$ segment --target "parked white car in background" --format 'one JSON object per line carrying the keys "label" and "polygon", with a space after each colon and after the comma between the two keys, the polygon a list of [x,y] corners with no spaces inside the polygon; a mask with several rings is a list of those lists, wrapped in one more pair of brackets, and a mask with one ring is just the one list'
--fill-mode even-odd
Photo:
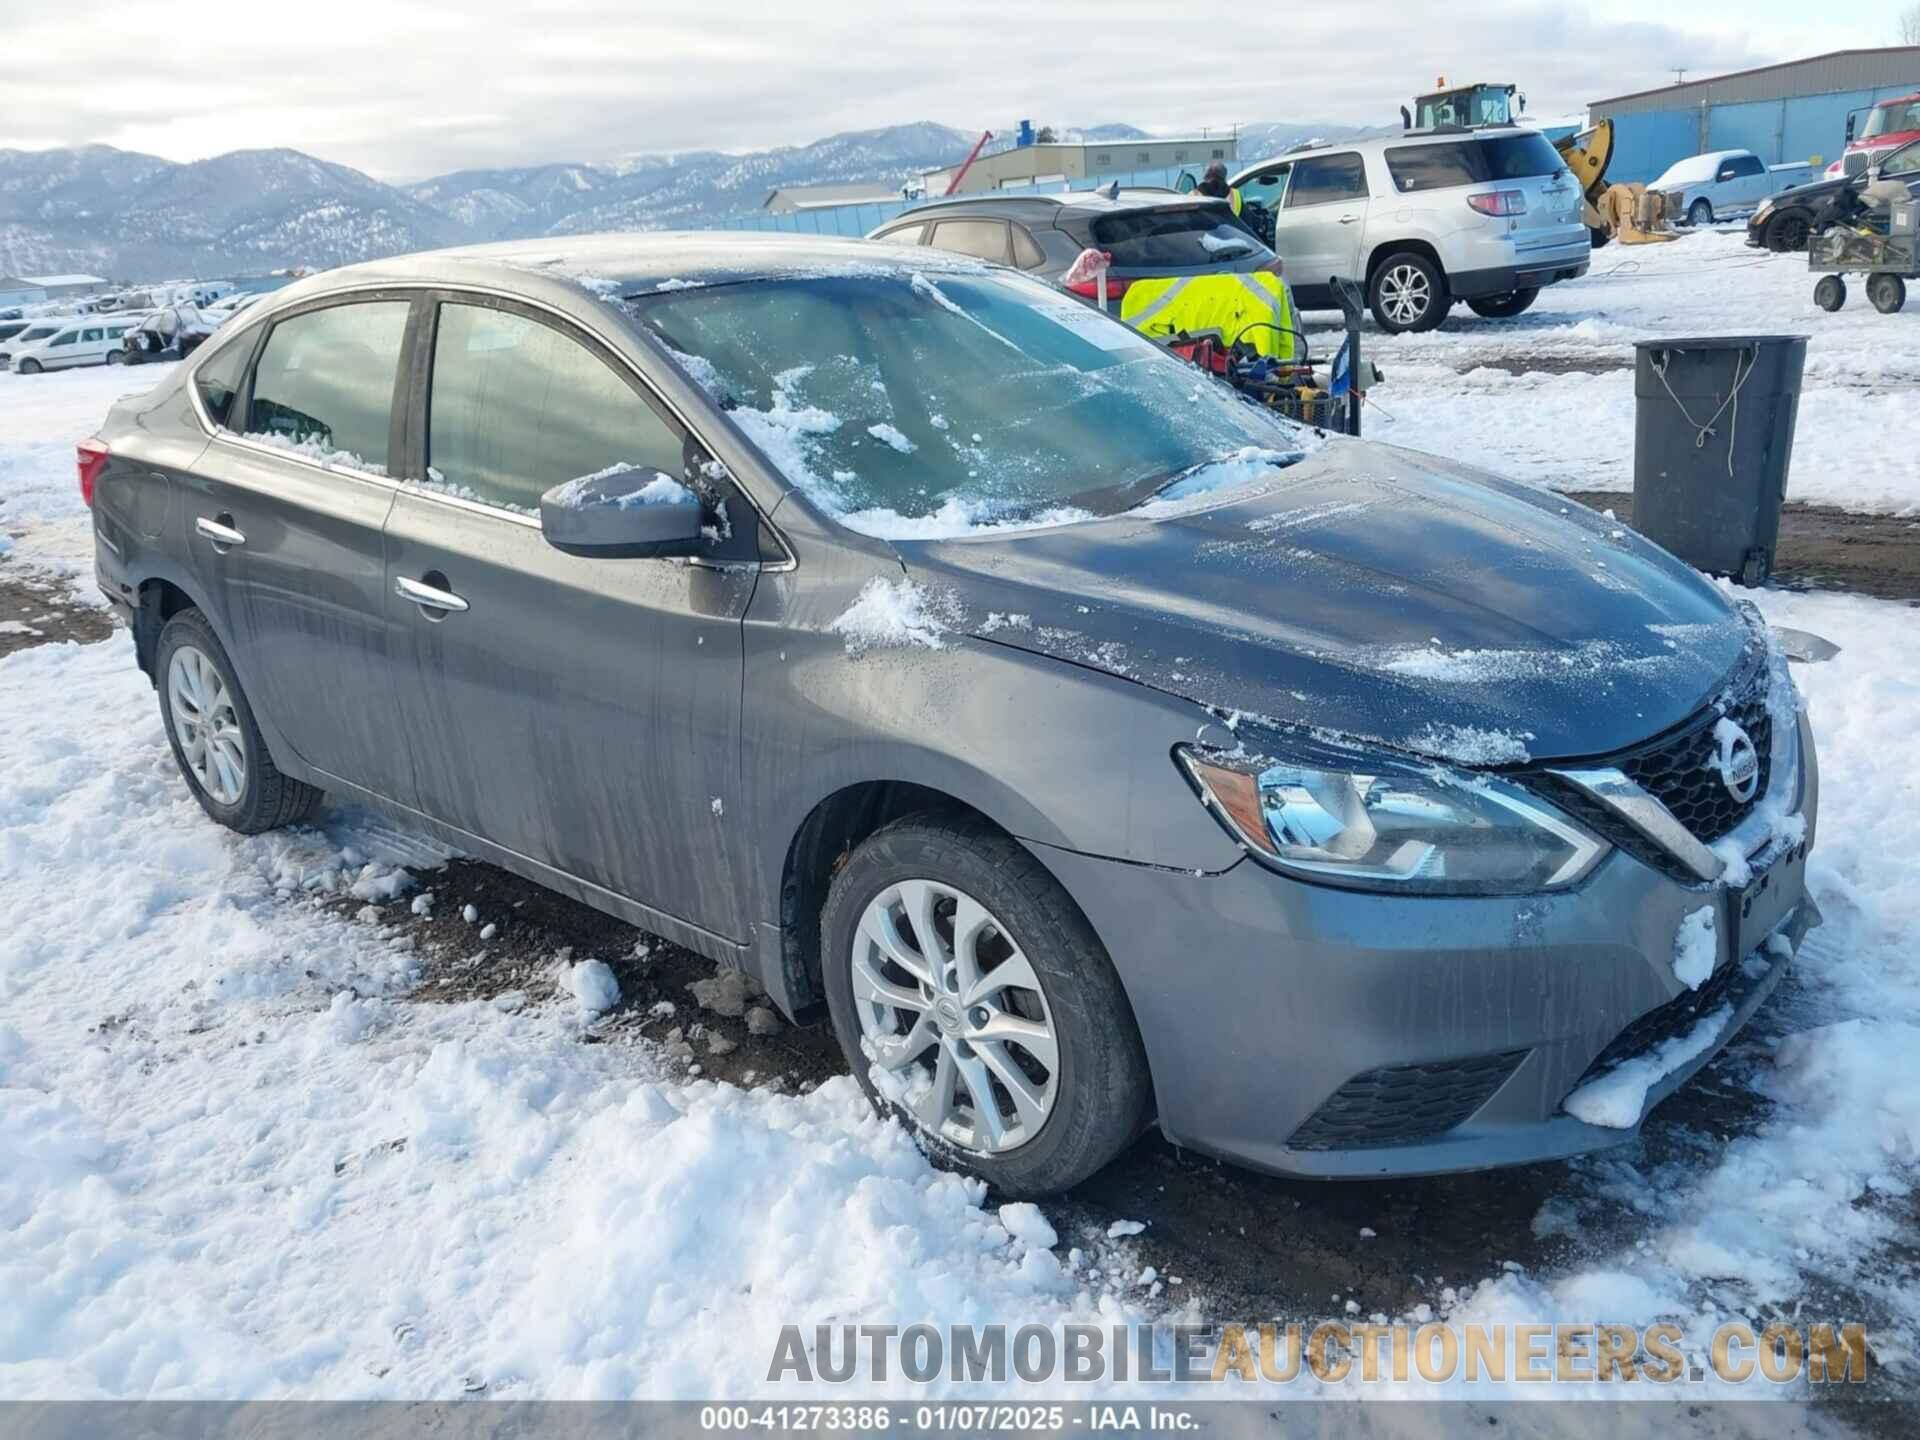
{"label": "parked white car in background", "polygon": [[1674,164],[1646,188],[1666,196],[1668,216],[1698,226],[1712,223],[1717,219],[1749,213],[1775,193],[1813,179],[1811,166],[1801,162],[1768,167],[1751,150],[1723,150],[1689,157]]}
{"label": "parked white car in background", "polygon": [[1529,308],[1543,286],[1583,275],[1591,265],[1591,237],[1582,217],[1582,190],[1550,143],[1535,130],[1515,126],[1403,132],[1387,138],[1306,146],[1244,169],[1229,182],[1241,199],[1241,219],[1281,256],[1297,303],[1305,310],[1335,307],[1331,276],[1360,280],[1377,324],[1388,333],[1433,330],[1459,301],[1486,318],[1509,318]]}
{"label": "parked white car in background", "polygon": [[46,370],[98,364],[122,364],[126,358],[126,337],[145,317],[130,315],[74,317],[43,338],[11,347],[10,366],[16,374],[34,374]]}

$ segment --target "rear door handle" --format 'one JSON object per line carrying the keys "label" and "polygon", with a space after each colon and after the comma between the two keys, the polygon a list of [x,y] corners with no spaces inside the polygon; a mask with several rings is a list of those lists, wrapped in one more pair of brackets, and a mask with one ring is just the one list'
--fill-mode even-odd
{"label": "rear door handle", "polygon": [[400,597],[427,609],[453,613],[463,613],[469,609],[468,602],[453,592],[404,576],[395,579],[395,591]]}
{"label": "rear door handle", "polygon": [[197,533],[211,542],[219,550],[245,545],[246,536],[228,522],[232,517],[223,514],[220,520],[202,516],[196,518],[195,526]]}
{"label": "rear door handle", "polygon": [[1337,222],[1343,225],[1357,223],[1361,217],[1357,215],[1347,214],[1339,217]]}

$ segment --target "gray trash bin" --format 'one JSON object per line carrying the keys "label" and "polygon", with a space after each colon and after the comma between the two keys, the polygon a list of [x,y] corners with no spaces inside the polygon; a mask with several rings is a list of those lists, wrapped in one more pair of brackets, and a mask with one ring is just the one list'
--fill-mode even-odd
{"label": "gray trash bin", "polygon": [[1771,571],[1785,491],[1806,348],[1806,336],[1747,336],[1671,339],[1637,342],[1634,498],[1633,524],[1642,534],[1700,570],[1757,586]]}

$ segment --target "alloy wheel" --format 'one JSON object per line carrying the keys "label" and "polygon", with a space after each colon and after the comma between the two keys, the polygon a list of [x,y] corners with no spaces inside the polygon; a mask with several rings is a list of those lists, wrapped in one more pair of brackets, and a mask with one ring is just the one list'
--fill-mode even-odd
{"label": "alloy wheel", "polygon": [[1397,325],[1410,326],[1416,323],[1425,315],[1433,301],[1432,288],[1426,274],[1415,265],[1399,264],[1388,268],[1381,281],[1381,302],[1390,319]]}
{"label": "alloy wheel", "polygon": [[1002,1155],[1034,1140],[1053,1110],[1058,1088],[1059,1045],[1047,1001],[1034,968],[1005,927],[980,902],[950,884],[931,880],[906,880],[889,885],[870,901],[862,914],[853,946],[851,981],[863,1050],[876,1068],[875,1086],[909,1112],[923,1129],[963,1151]]}
{"label": "alloy wheel", "polygon": [[245,748],[233,700],[215,665],[202,651],[188,644],[175,649],[168,667],[168,705],[177,742],[190,772],[206,793],[221,805],[238,805],[245,791],[247,775]]}

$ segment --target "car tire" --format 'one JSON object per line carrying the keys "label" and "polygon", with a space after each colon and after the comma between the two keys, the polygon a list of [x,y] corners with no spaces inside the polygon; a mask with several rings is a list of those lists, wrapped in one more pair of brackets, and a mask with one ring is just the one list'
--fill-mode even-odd
{"label": "car tire", "polygon": [[322,799],[321,790],[281,773],[273,763],[227,653],[202,611],[191,608],[176,613],[163,626],[156,649],[155,669],[163,722],[176,763],[203,809],[214,821],[244,834],[257,834],[309,818]]}
{"label": "car tire", "polygon": [[1906,288],[1901,276],[1889,273],[1877,273],[1869,277],[1866,288],[1868,299],[1877,311],[1884,314],[1899,313],[1906,301]]}
{"label": "car tire", "polygon": [[1598,226],[1588,226],[1591,249],[1597,250],[1607,245],[1613,237],[1611,233],[1607,228]]}
{"label": "car tire", "polygon": [[1540,293],[1539,287],[1520,289],[1503,295],[1487,296],[1469,299],[1466,303],[1473,312],[1485,318],[1510,318],[1518,315],[1530,308]]}
{"label": "car tire", "polygon": [[[823,976],[833,1027],[857,1081],[880,1113],[898,1118],[938,1162],[976,1174],[1007,1196],[1042,1196],[1068,1189],[1099,1170],[1137,1137],[1150,1118],[1151,1088],[1144,1051],[1130,1006],[1102,943],[1065,890],[1023,845],[983,822],[925,813],[894,821],[854,848],[832,883],[821,917]],[[930,918],[941,965],[929,967],[910,909]],[[963,905],[979,907],[966,931],[973,943],[960,945],[953,924]],[[1032,986],[991,982],[1023,958],[1017,976]],[[1000,1078],[1010,1073],[1023,1084],[1022,1106]],[[901,1041],[890,1062],[874,1046],[889,1039]],[[982,1124],[978,1085],[995,1114]],[[944,1103],[934,1098],[941,1077],[948,1088]],[[987,988],[967,985],[977,971]]]}
{"label": "car tire", "polygon": [[121,365],[125,363],[126,355],[123,350],[113,350],[108,352],[105,363],[110,366]]}
{"label": "car tire", "polygon": [[1388,334],[1431,331],[1439,326],[1452,304],[1444,275],[1433,261],[1414,251],[1391,253],[1375,267],[1368,285],[1369,304],[1377,324]]}
{"label": "car tire", "polygon": [[1816,305],[1823,310],[1829,312],[1837,312],[1844,306],[1847,296],[1847,288],[1843,279],[1839,275],[1828,274],[1816,283],[1813,297]]}
{"label": "car tire", "polygon": [[1696,199],[1689,207],[1687,213],[1687,222],[1696,228],[1711,225],[1714,218],[1711,203],[1704,199]]}
{"label": "car tire", "polygon": [[13,367],[19,374],[36,374],[41,373],[42,369],[41,363],[32,358],[24,358]]}
{"label": "car tire", "polygon": [[1773,253],[1789,253],[1807,250],[1809,244],[1811,229],[1809,217],[1797,211],[1790,211],[1776,216],[1768,222],[1763,237],[1766,248]]}

